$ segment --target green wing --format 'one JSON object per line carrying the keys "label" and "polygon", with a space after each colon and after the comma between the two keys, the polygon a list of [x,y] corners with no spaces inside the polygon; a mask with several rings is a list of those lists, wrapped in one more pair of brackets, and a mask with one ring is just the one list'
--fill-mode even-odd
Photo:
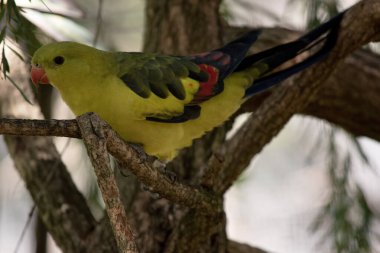
{"label": "green wing", "polygon": [[148,98],[153,93],[163,99],[168,97],[170,93],[180,100],[185,99],[186,95],[185,89],[181,81],[181,78],[190,77],[198,81],[202,81],[208,78],[207,73],[202,72],[198,65],[185,58],[172,56],[167,56],[152,54],[139,53],[117,53],[117,57],[119,65],[120,66],[118,76],[130,89],[143,98]]}

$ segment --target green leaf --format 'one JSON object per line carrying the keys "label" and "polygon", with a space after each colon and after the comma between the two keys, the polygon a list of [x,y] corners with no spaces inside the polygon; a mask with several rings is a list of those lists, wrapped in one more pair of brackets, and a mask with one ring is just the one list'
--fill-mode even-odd
{"label": "green leaf", "polygon": [[11,47],[7,45],[7,48],[11,50],[18,58],[25,62],[25,61],[21,54]]}
{"label": "green leaf", "polygon": [[2,20],[4,16],[6,9],[4,6],[3,0],[2,2],[1,0],[0,7],[0,20]]}
{"label": "green leaf", "polygon": [[8,7],[10,15],[14,14],[14,15],[18,21],[20,18],[20,13],[19,8],[16,4],[14,0],[8,0]]}
{"label": "green leaf", "polygon": [[13,85],[20,93],[26,102],[27,102],[31,105],[33,105],[33,104],[29,99],[27,96],[17,84],[11,77],[7,76],[8,79]]}
{"label": "green leaf", "polygon": [[4,39],[6,34],[6,27],[5,27],[1,30],[0,35],[0,41],[1,43]]}
{"label": "green leaf", "polygon": [[10,70],[9,64],[7,59],[5,55],[5,51],[3,46],[2,53],[2,67],[4,78],[6,78],[7,74]]}

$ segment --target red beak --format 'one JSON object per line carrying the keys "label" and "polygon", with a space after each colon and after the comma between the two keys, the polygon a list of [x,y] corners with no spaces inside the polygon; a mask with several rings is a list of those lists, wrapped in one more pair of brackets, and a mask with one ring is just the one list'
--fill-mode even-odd
{"label": "red beak", "polygon": [[31,71],[31,78],[32,82],[36,85],[40,83],[41,84],[49,84],[50,82],[47,77],[45,72],[43,68],[32,66]]}

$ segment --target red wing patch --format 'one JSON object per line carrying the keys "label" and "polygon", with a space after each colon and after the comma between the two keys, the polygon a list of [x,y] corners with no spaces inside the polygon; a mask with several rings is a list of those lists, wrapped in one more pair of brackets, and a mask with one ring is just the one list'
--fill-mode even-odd
{"label": "red wing patch", "polygon": [[205,82],[200,82],[200,87],[196,94],[195,94],[193,99],[190,104],[197,104],[209,99],[211,97],[215,94],[215,90],[216,86],[220,83],[218,81],[219,73],[218,69],[212,66],[204,64],[201,64],[197,66],[199,66],[201,70],[202,71],[207,73],[209,77],[207,81]]}

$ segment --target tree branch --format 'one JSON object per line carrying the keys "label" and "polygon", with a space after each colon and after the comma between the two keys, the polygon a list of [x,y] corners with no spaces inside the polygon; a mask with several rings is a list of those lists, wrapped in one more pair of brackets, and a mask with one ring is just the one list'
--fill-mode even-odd
{"label": "tree branch", "polygon": [[301,112],[301,113],[327,120],[347,130],[356,136],[366,136],[375,140],[380,141],[380,111],[380,74],[379,70],[380,62],[380,56],[365,50],[358,50],[344,61],[344,64],[339,65],[334,75],[325,82],[320,90],[308,105]]}
{"label": "tree branch", "polygon": [[0,134],[9,135],[39,136],[53,136],[60,137],[81,138],[80,129],[78,125],[77,120],[54,120],[56,119],[44,120],[20,119],[0,118]]}
{"label": "tree branch", "polygon": [[228,241],[227,253],[268,253],[268,252],[258,248],[250,246],[246,244],[240,243],[233,241]]}
{"label": "tree branch", "polygon": [[336,46],[327,59],[314,66],[295,78],[288,81],[273,91],[269,98],[264,101],[256,111],[253,112],[250,118],[232,140],[226,143],[225,160],[219,174],[219,183],[213,187],[216,192],[225,192],[248,165],[251,160],[283,127],[294,114],[303,110],[314,98],[321,88],[323,83],[333,72],[337,64],[345,57],[353,51],[363,45],[378,37],[380,22],[380,2],[376,0],[369,0],[360,2],[347,11],[342,21]]}
{"label": "tree branch", "polygon": [[138,252],[134,233],[128,221],[123,204],[122,204],[120,195],[112,169],[110,167],[110,162],[106,146],[106,141],[102,127],[94,121],[90,120],[93,118],[89,114],[85,114],[77,119],[83,138],[86,147],[97,177],[98,184],[102,194],[106,207],[106,211],[110,220],[111,226],[117,242],[120,253],[136,253]]}
{"label": "tree branch", "polygon": [[194,208],[202,212],[209,214],[213,214],[221,212],[222,208],[222,200],[211,193],[201,188],[193,187],[188,186],[172,180],[167,176],[160,172],[153,164],[156,159],[140,151],[133,148],[122,140],[111,128],[108,124],[102,121],[107,141],[107,148],[110,154],[114,156],[124,166],[137,176],[140,181],[148,187],[151,191],[155,192],[173,202],[190,208]]}
{"label": "tree branch", "polygon": [[[106,143],[108,151],[124,165],[128,167],[140,180],[143,183],[153,191],[176,203],[184,205],[191,208],[199,209],[207,213],[214,213],[221,211],[221,202],[210,194],[201,189],[194,188],[175,182],[160,172],[153,165],[155,158],[149,157],[146,154],[136,150],[124,142],[112,129],[107,123],[101,121],[105,134],[107,140]],[[0,134],[11,134],[35,136],[37,135],[44,136],[54,136],[78,138],[82,137],[76,120],[31,120],[9,119],[0,119]]]}

